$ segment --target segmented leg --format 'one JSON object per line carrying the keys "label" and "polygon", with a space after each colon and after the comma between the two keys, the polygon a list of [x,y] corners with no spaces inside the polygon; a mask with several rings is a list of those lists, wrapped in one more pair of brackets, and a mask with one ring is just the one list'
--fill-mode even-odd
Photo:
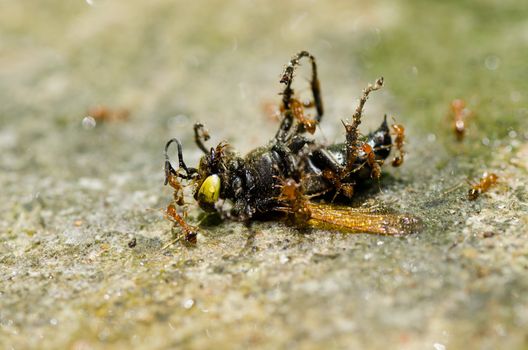
{"label": "segmented leg", "polygon": [[204,144],[205,141],[209,140],[210,136],[208,132],[205,128],[203,124],[199,123],[195,123],[193,129],[194,127],[194,131],[195,141],[196,145],[207,155],[208,151]]}
{"label": "segmented leg", "polygon": [[[282,93],[282,110],[284,110],[284,117],[275,138],[279,141],[284,141],[289,138],[288,134],[290,131],[293,124],[294,116],[291,109],[291,102],[294,92],[291,86],[293,82],[295,68],[299,65],[302,58],[307,57],[310,59],[312,67],[312,76],[310,84],[314,101],[313,101],[317,113],[315,119],[317,123],[320,122],[324,112],[319,80],[317,74],[317,69],[315,57],[306,51],[302,51],[292,57],[292,58],[286,67],[279,82],[286,85]],[[301,123],[296,131],[296,133],[305,131],[304,127]]]}
{"label": "segmented leg", "polygon": [[336,192],[334,198],[341,193],[348,198],[352,197],[354,192],[355,180],[365,179],[365,169],[369,170],[366,176],[378,179],[381,174],[380,166],[390,149],[383,149],[379,148],[391,143],[389,131],[385,118],[380,128],[368,136],[366,142],[359,141],[359,127],[364,106],[370,93],[381,88],[383,84],[383,78],[379,78],[374,85],[370,84],[363,92],[358,105],[353,115],[351,123],[343,121],[346,132],[344,161],[338,161],[328,150],[320,149],[312,152],[311,159],[323,170],[323,176],[327,181],[331,183]]}

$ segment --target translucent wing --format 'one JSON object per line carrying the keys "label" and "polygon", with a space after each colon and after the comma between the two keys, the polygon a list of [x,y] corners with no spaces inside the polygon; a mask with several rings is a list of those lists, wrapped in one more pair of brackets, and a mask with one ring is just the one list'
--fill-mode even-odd
{"label": "translucent wing", "polygon": [[357,208],[327,204],[308,202],[307,205],[311,213],[308,225],[315,228],[330,229],[338,230],[347,233],[366,233],[388,235],[405,235],[417,232],[421,226],[421,222],[418,218],[404,214],[377,213],[371,209]]}

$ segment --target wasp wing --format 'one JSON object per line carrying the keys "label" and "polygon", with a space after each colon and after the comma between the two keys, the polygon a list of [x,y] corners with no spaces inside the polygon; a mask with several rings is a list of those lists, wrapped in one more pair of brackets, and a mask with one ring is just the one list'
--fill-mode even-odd
{"label": "wasp wing", "polygon": [[357,208],[312,202],[308,202],[307,205],[311,213],[308,225],[315,228],[339,230],[345,233],[366,233],[388,235],[407,235],[418,231],[421,226],[421,221],[417,218],[409,215],[401,214],[379,213],[371,209]]}

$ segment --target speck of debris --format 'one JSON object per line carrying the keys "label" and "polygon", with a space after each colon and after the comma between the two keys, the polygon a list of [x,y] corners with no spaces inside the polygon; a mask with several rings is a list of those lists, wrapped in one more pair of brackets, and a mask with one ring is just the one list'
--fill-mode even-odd
{"label": "speck of debris", "polygon": [[496,233],[492,231],[485,231],[487,232],[483,232],[482,235],[483,238],[490,238],[496,235]]}

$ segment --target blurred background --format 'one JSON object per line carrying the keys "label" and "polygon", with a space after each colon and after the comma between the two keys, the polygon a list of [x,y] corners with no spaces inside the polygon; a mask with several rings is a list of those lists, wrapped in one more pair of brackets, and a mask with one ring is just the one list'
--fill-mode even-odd
{"label": "blurred background", "polygon": [[[145,348],[190,347],[412,348],[441,350],[451,348],[525,348],[528,344],[528,322],[527,163],[528,7],[514,0],[450,1],[206,1],[132,0],[20,1],[0,0],[0,331],[0,348]],[[383,75],[386,86],[368,100],[362,132],[377,126],[385,112],[407,128],[406,161],[401,168],[386,170],[379,190],[367,193],[365,204],[421,216],[425,225],[422,233],[405,238],[347,235],[321,231],[301,233],[278,222],[256,222],[253,231],[231,221],[202,230],[195,248],[178,245],[161,249],[171,239],[170,226],[160,211],[170,200],[172,192],[163,186],[163,146],[171,136],[183,141],[186,163],[196,165],[201,154],[193,143],[192,124],[203,121],[211,133],[211,146],[225,139],[243,153],[267,143],[279,125],[272,112],[279,102],[280,73],[293,54],[308,49],[317,59],[326,113],[318,137],[325,144],[344,139],[341,120],[350,116],[365,85]],[[477,180],[485,170],[498,173],[499,185],[474,203],[466,201],[467,180]],[[456,141],[450,102],[462,98],[469,112],[464,140]],[[296,89],[301,95],[306,94],[310,70],[302,66],[297,76]],[[191,209],[190,220],[195,223],[200,211]]]}

